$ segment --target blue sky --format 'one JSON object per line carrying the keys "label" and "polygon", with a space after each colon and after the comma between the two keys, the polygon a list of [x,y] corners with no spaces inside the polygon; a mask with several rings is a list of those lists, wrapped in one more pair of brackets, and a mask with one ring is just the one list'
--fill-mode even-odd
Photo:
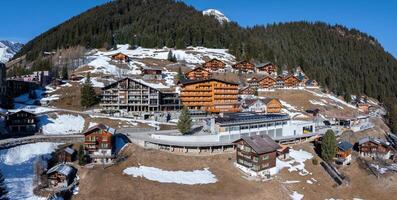
{"label": "blue sky", "polygon": [[[385,49],[397,57],[397,1],[389,0],[330,0],[326,1],[314,0],[185,0],[186,3],[195,7],[199,10],[210,8],[214,8],[223,12],[227,17],[243,26],[251,26],[257,24],[267,24],[277,22],[284,22],[305,20],[308,21],[321,21],[333,24],[341,24],[351,28],[356,28],[373,36],[380,42]],[[0,0],[0,6],[1,10],[0,15],[0,39],[6,39],[25,42],[54,26],[92,7],[110,1],[108,0]]]}

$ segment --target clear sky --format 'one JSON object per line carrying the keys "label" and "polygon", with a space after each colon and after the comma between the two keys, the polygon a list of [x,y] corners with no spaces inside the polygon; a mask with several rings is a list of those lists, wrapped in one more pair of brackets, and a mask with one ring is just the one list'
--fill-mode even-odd
{"label": "clear sky", "polygon": [[[243,26],[251,26],[257,24],[267,24],[277,22],[284,22],[305,20],[306,21],[321,21],[333,24],[340,24],[352,28],[356,28],[373,36],[380,42],[385,49],[397,57],[397,1],[391,0],[280,0],[185,0],[186,3],[195,7],[199,10],[210,8],[214,8],[219,10],[224,13],[227,17]],[[0,39],[7,39],[15,41],[27,42],[34,37],[54,26],[94,6],[110,1],[111,0],[0,0]]]}

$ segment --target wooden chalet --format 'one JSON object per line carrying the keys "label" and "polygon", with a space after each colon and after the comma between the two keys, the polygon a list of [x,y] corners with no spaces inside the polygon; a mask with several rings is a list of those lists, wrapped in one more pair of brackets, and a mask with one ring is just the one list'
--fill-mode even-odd
{"label": "wooden chalet", "polygon": [[58,162],[61,163],[71,163],[75,161],[76,161],[77,157],[77,153],[73,148],[69,147],[65,147],[60,149],[55,152],[55,156]]}
{"label": "wooden chalet", "polygon": [[162,70],[158,68],[153,67],[143,66],[142,69],[142,74],[145,79],[161,79],[162,77]]}
{"label": "wooden chalet", "polygon": [[84,144],[85,150],[85,154],[89,156],[90,160],[94,163],[111,163],[113,158],[112,147],[112,142],[113,136],[115,133],[115,129],[109,127],[102,124],[98,124],[90,128],[84,132],[85,141]]}
{"label": "wooden chalet", "polygon": [[275,78],[276,82],[275,87],[279,88],[283,88],[284,86],[284,80],[283,76],[277,76],[276,80]]}
{"label": "wooden chalet", "polygon": [[277,150],[280,148],[279,144],[277,143],[267,135],[258,136],[260,135],[255,135],[253,136],[243,136],[238,140],[233,143],[237,145],[236,152],[236,159],[238,164],[255,172],[260,172],[275,167],[276,165]]}
{"label": "wooden chalet", "polygon": [[216,79],[209,79],[207,80],[185,80],[181,81],[181,97],[182,105],[192,110],[200,110],[213,113],[230,112],[239,112],[238,103],[238,84]]}
{"label": "wooden chalet", "polygon": [[247,80],[248,85],[251,87],[257,88],[259,86],[259,82],[257,77],[255,76],[253,77],[252,78]]}
{"label": "wooden chalet", "polygon": [[290,148],[289,146],[282,144],[278,145],[281,147],[278,149],[277,150],[277,158],[279,158],[281,160],[285,160],[289,159],[290,155],[289,157]]}
{"label": "wooden chalet", "polygon": [[276,79],[273,78],[269,76],[265,76],[265,77],[258,81],[258,84],[260,88],[269,89],[274,87],[277,83]]}
{"label": "wooden chalet", "polygon": [[213,71],[224,70],[224,69],[226,65],[223,61],[216,59],[211,59],[211,60],[204,63],[203,65],[204,69],[205,69],[211,72]]}
{"label": "wooden chalet", "polygon": [[250,99],[246,98],[242,103],[242,110],[246,112],[255,112],[274,113],[280,113],[283,107],[281,103],[278,99],[273,98],[259,99]]}
{"label": "wooden chalet", "polygon": [[112,60],[120,62],[128,62],[130,61],[130,57],[125,54],[124,54],[120,52],[121,53],[117,53],[111,56]]}
{"label": "wooden chalet", "polygon": [[202,67],[197,67],[192,70],[185,73],[185,77],[188,79],[192,80],[196,80],[209,79],[211,75],[211,72],[208,70]]}
{"label": "wooden chalet", "polygon": [[37,119],[35,114],[25,111],[21,110],[13,113],[7,113],[7,114],[5,118],[5,123],[7,128],[10,133],[17,134],[34,134],[37,130]]}
{"label": "wooden chalet", "polygon": [[257,88],[251,87],[252,86],[247,86],[247,87],[240,89],[239,92],[240,95],[255,95],[257,92]]}
{"label": "wooden chalet", "polygon": [[352,155],[351,157],[353,146],[352,144],[346,141],[342,141],[337,144],[336,163],[339,164],[345,165],[350,164],[350,163],[352,159]]}
{"label": "wooden chalet", "polygon": [[232,68],[237,71],[240,71],[246,73],[253,73],[255,70],[255,65],[248,61],[242,61],[237,63],[233,65],[232,64]]}
{"label": "wooden chalet", "polygon": [[284,87],[298,87],[300,83],[300,80],[296,77],[292,75],[291,75],[284,77]]}
{"label": "wooden chalet", "polygon": [[363,138],[359,139],[358,143],[358,147],[360,155],[364,157],[379,158],[385,159],[389,159],[391,155],[392,151],[392,147],[386,142],[379,139],[368,136]]}
{"label": "wooden chalet", "polygon": [[51,168],[46,172],[48,180],[48,185],[50,189],[55,189],[53,190],[59,189],[66,188],[71,184],[73,183],[76,176],[76,174],[77,170],[71,166],[64,164],[59,164]]}
{"label": "wooden chalet", "polygon": [[257,74],[258,73],[262,73],[268,75],[276,75],[277,73],[277,68],[273,63],[269,62],[267,63],[266,63],[258,67],[256,67]]}

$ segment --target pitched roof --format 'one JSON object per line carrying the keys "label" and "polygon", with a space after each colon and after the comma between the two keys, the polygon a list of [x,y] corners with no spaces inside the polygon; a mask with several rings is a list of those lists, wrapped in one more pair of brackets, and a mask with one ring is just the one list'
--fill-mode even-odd
{"label": "pitched roof", "polygon": [[338,148],[343,151],[347,151],[352,148],[353,148],[353,145],[350,143],[346,141],[341,141],[343,142],[339,142],[337,145]]}
{"label": "pitched roof", "polygon": [[66,176],[68,176],[74,172],[74,168],[68,165],[64,164],[58,164],[47,171],[46,174],[50,174],[56,172],[57,172]]}
{"label": "pitched roof", "polygon": [[218,79],[212,78],[209,79],[197,80],[184,79],[180,80],[180,83],[184,85],[194,84],[199,83],[212,81],[216,81],[228,84],[237,85],[239,84],[237,83],[231,82]]}
{"label": "pitched roof", "polygon": [[387,146],[388,146],[390,145],[386,142],[370,136],[365,136],[367,137],[364,137],[358,140],[358,144],[361,145],[365,143],[370,142],[380,145]]}
{"label": "pitched roof", "polygon": [[36,114],[23,110],[18,110],[14,112],[9,111],[7,114],[10,116],[14,115],[18,113],[26,113],[31,116],[36,116]]}
{"label": "pitched roof", "polygon": [[238,140],[233,143],[235,143],[240,140],[244,140],[256,153],[260,154],[272,152],[277,151],[280,147],[278,143],[277,143],[271,138],[267,135],[261,135],[263,136],[255,135],[253,136],[242,136],[241,139]]}
{"label": "pitched roof", "polygon": [[116,130],[115,129],[110,127],[103,124],[98,124],[96,125],[91,127],[87,129],[84,133],[84,135],[88,134],[94,131],[95,130],[105,130],[110,133],[113,134],[115,134]]}

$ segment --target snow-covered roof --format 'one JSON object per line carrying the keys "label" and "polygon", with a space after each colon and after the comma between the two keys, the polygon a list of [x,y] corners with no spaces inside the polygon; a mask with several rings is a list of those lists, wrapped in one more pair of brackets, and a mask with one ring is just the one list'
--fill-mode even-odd
{"label": "snow-covered roof", "polygon": [[68,176],[74,172],[74,170],[71,166],[64,164],[58,164],[47,171],[47,174],[51,174],[52,173],[57,172],[66,176]]}

